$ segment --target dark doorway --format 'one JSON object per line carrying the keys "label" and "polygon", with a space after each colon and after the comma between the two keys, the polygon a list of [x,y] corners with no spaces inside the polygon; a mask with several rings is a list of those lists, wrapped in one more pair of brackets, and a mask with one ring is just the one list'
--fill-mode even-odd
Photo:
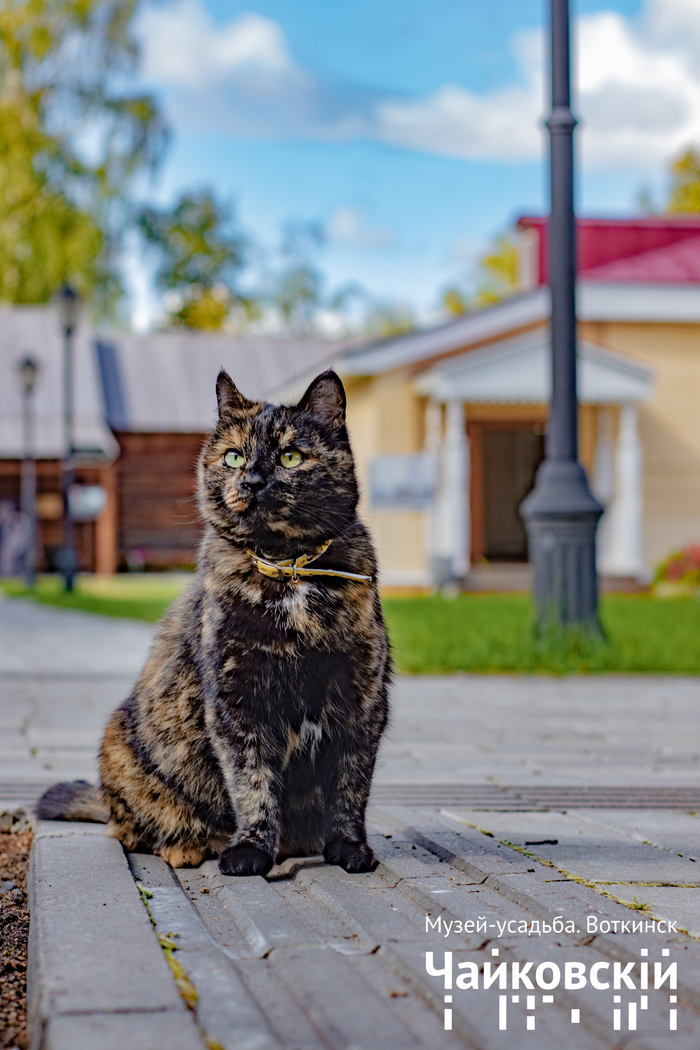
{"label": "dark doorway", "polygon": [[518,511],[519,505],[533,487],[537,470],[544,457],[544,435],[533,429],[507,429],[486,428],[482,433],[484,538],[484,557],[494,561],[527,561],[527,544],[526,533]]}

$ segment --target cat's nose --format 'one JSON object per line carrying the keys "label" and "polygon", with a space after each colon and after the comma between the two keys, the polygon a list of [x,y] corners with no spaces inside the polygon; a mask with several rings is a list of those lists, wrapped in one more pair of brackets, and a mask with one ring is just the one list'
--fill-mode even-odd
{"label": "cat's nose", "polygon": [[255,493],[265,485],[267,480],[256,468],[248,472],[241,480],[239,484],[240,488],[249,492]]}

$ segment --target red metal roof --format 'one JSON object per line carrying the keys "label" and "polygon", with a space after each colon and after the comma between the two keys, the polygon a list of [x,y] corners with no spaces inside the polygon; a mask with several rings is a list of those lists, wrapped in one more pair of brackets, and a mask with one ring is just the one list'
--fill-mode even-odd
{"label": "red metal roof", "polygon": [[[653,216],[628,219],[577,219],[577,252],[579,273],[588,279],[614,281],[665,282],[686,283],[700,281],[700,216]],[[547,284],[548,264],[548,218],[527,216],[518,219],[518,229],[536,231],[539,243],[537,284]]]}
{"label": "red metal roof", "polygon": [[627,258],[619,259],[583,271],[584,276],[589,280],[686,283],[700,282],[700,235],[670,245]]}

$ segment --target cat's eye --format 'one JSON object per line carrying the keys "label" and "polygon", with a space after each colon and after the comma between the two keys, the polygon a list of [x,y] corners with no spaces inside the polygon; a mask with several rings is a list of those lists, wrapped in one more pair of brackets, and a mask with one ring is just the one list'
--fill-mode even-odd
{"label": "cat's eye", "polygon": [[279,459],[281,465],[287,469],[291,469],[298,466],[302,461],[303,458],[302,453],[295,449],[290,449],[281,453]]}
{"label": "cat's eye", "polygon": [[243,466],[245,459],[243,455],[239,451],[231,449],[224,454],[224,462],[226,466],[233,468],[239,468]]}

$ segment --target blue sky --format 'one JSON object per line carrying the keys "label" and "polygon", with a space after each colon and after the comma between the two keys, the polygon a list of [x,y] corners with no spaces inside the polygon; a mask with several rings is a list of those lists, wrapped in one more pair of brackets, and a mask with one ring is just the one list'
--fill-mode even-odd
{"label": "blue sky", "polygon": [[[289,219],[316,221],[326,229],[326,243],[318,258],[331,287],[358,280],[376,296],[408,302],[425,317],[434,309],[446,282],[469,278],[482,249],[519,214],[546,210],[545,138],[537,125],[547,111],[543,72],[545,0],[285,0],[157,0],[143,9],[139,22],[144,82],[157,92],[175,135],[154,191],[160,201],[169,201],[185,187],[209,185],[235,204],[242,227],[271,251]],[[584,213],[633,213],[640,188],[648,186],[662,203],[668,159],[684,145],[700,141],[700,0],[579,0],[574,4],[578,81],[577,110],[583,119],[579,144],[578,206]]]}

